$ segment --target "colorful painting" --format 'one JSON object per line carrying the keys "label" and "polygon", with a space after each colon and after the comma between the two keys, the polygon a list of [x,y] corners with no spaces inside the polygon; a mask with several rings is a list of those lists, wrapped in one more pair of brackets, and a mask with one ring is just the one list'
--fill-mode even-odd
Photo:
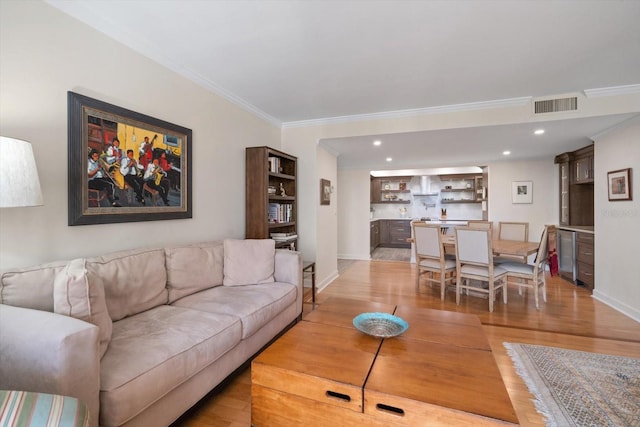
{"label": "colorful painting", "polygon": [[68,92],[69,124],[69,225],[77,225],[187,218],[191,218],[191,162],[192,130],[71,92]]}

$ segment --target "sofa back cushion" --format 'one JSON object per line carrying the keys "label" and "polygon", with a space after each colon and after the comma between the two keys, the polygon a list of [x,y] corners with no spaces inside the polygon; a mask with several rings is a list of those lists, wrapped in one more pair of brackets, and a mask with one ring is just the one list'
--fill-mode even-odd
{"label": "sofa back cushion", "polygon": [[54,311],[53,293],[54,281],[57,274],[64,269],[67,263],[66,261],[58,261],[27,268],[6,270],[0,274],[0,303],[20,307],[52,312]]}
{"label": "sofa back cushion", "polygon": [[271,239],[250,239],[244,240],[224,239],[224,272],[223,285],[228,286],[236,286],[267,283],[274,282],[275,258],[275,241]]}
{"label": "sofa back cushion", "polygon": [[199,291],[221,285],[223,281],[223,241],[214,242],[167,248],[165,249],[167,273],[167,283],[169,304],[185,296],[190,295]]}
{"label": "sofa back cushion", "polygon": [[101,280],[104,286],[107,307],[110,317],[114,321],[139,313],[168,302],[168,295],[166,287],[167,279],[164,248],[156,249],[141,249],[119,252],[89,259],[85,262],[89,281],[96,280]]}
{"label": "sofa back cushion", "polygon": [[64,269],[57,274],[54,284],[54,312],[60,314],[79,319],[93,324],[99,327],[100,351],[101,358],[105,353],[112,335],[112,321],[107,310],[104,288],[102,281],[95,278],[90,282],[87,277],[84,258],[71,260]]}

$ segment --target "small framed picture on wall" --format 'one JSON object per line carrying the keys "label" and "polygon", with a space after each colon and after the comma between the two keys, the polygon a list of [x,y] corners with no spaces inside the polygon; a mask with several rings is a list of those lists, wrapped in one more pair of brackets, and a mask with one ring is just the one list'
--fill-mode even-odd
{"label": "small framed picture on wall", "polygon": [[330,205],[331,189],[331,184],[330,180],[320,179],[320,205]]}
{"label": "small framed picture on wall", "polygon": [[632,200],[631,175],[631,168],[624,169],[613,171],[607,173],[608,189],[608,201],[627,201]]}
{"label": "small framed picture on wall", "polygon": [[532,181],[512,181],[512,204],[519,204],[532,203]]}

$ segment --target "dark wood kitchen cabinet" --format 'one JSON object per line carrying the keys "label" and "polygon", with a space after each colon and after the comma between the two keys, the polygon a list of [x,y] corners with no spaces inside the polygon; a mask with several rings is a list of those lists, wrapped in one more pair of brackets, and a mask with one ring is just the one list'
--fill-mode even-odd
{"label": "dark wood kitchen cabinet", "polygon": [[380,222],[379,220],[375,220],[370,222],[370,253],[372,253],[375,249],[377,247],[380,245]]}
{"label": "dark wood kitchen cabinet", "polygon": [[371,203],[383,203],[406,204],[411,204],[411,191],[407,188],[411,178],[409,175],[404,177],[371,177],[370,187],[371,191],[370,199]]}
{"label": "dark wood kitchen cabinet", "polygon": [[555,163],[559,165],[559,224],[566,226],[594,226],[594,175],[593,171],[594,157],[593,145],[589,145],[578,150],[561,154],[555,157]]}
{"label": "dark wood kitchen cabinet", "polygon": [[574,184],[593,183],[594,178],[593,174],[594,158],[594,150],[593,145],[590,145],[574,152],[575,159],[573,160],[572,175],[572,180]]}
{"label": "dark wood kitchen cabinet", "polygon": [[380,242],[379,246],[383,247],[400,248],[410,248],[411,246],[407,239],[411,238],[411,228],[409,219],[393,219],[389,220],[380,220]]}
{"label": "dark wood kitchen cabinet", "polygon": [[380,178],[372,177],[371,176],[370,187],[370,202],[373,203],[378,203],[380,202],[381,192],[381,182]]}
{"label": "dark wood kitchen cabinet", "polygon": [[577,281],[588,289],[593,290],[595,285],[594,276],[594,234],[581,232],[576,232],[576,253],[577,271],[576,273]]}

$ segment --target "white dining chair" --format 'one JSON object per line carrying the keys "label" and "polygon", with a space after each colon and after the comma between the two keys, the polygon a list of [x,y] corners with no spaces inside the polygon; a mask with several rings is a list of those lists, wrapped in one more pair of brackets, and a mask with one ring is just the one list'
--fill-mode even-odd
{"label": "white dining chair", "polygon": [[[461,290],[465,290],[468,296],[469,291],[487,293],[489,301],[489,311],[493,312],[496,291],[502,290],[503,304],[507,304],[506,270],[494,264],[492,250],[492,238],[490,230],[482,230],[465,227],[455,228],[456,248],[456,305],[460,302]],[[474,286],[471,280],[488,282],[488,289]]]}
{"label": "white dining chair", "polygon": [[547,249],[548,241],[548,227],[545,226],[542,235],[539,248],[533,265],[528,264],[524,264],[520,262],[511,262],[501,263],[500,267],[507,271],[507,285],[517,285],[519,288],[519,294],[522,295],[522,287],[534,289],[534,294],[536,309],[539,309],[539,290],[541,289],[544,302],[546,303],[546,287],[545,268],[548,263],[548,253]]}
{"label": "white dining chair", "polygon": [[[529,222],[498,222],[498,238],[501,240],[508,240],[528,242],[529,226]],[[519,257],[500,254],[493,258],[495,263],[512,262],[517,261],[526,264],[528,260],[528,256]]]}
{"label": "white dining chair", "polygon": [[493,229],[493,223],[492,221],[480,220],[468,220],[467,223],[468,228],[477,229],[488,230],[492,231]]}
{"label": "white dining chair", "polygon": [[504,240],[528,241],[529,223],[527,222],[502,222],[502,221],[498,223],[499,233],[499,239]]}
{"label": "white dining chair", "polygon": [[425,279],[433,286],[434,283],[439,284],[440,288],[441,298],[444,302],[447,282],[452,283],[455,278],[456,266],[455,260],[446,258],[443,243],[443,236],[438,225],[428,224],[421,222],[415,222],[412,224],[413,230],[416,266],[416,292],[419,291],[420,280],[422,275],[425,275]]}

